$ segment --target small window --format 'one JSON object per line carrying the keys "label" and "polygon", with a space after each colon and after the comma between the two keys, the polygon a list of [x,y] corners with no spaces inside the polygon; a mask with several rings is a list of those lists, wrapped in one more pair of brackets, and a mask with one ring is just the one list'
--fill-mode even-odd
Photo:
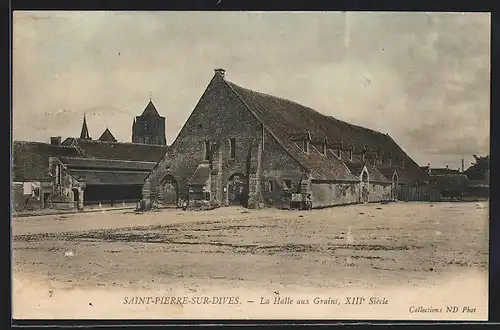
{"label": "small window", "polygon": [[283,181],[287,189],[291,189],[292,185],[292,183],[290,179],[284,179]]}
{"label": "small window", "polygon": [[335,188],[335,197],[337,198],[341,198],[342,196],[342,185],[337,185]]}
{"label": "small window", "polygon": [[236,151],[236,147],[235,140],[236,139],[232,138],[230,140],[230,157],[231,159],[235,159]]}
{"label": "small window", "polygon": [[270,180],[268,182],[268,192],[272,192],[273,190],[273,182],[274,181]]}
{"label": "small window", "polygon": [[206,161],[209,161],[210,159],[210,140],[209,142],[208,140],[204,142],[205,146],[205,152],[204,150],[205,156],[206,157],[204,157]]}
{"label": "small window", "polygon": [[351,150],[348,151],[349,159],[352,160],[353,158],[353,151]]}
{"label": "small window", "polygon": [[148,124],[146,123],[144,123],[144,132],[148,132]]}
{"label": "small window", "polygon": [[321,146],[321,151],[325,156],[326,154],[326,146],[327,145],[323,144]]}
{"label": "small window", "polygon": [[340,159],[341,157],[341,149],[337,149],[337,155]]}

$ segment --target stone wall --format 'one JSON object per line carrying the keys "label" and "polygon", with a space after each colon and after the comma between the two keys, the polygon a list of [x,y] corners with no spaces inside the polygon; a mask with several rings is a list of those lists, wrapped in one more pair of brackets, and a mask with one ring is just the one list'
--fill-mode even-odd
{"label": "stone wall", "polygon": [[[237,173],[247,176],[252,142],[262,136],[261,125],[217,74],[215,75],[182,129],[165,156],[147,178],[143,190],[143,197],[147,199],[158,198],[158,185],[166,175],[172,175],[178,183],[179,196],[188,196],[188,182],[199,164],[206,163],[212,165],[212,177],[211,192],[213,196],[212,202],[218,205],[227,205],[227,198],[224,193],[224,189],[230,176]],[[205,158],[205,141],[216,142],[218,150],[210,159]],[[235,142],[236,150],[235,157],[231,159],[230,144],[231,137]]]}
{"label": "stone wall", "polygon": [[312,195],[311,194],[313,208],[318,208],[339,205],[344,205],[356,203],[359,201],[359,195],[360,187],[359,183],[353,183],[349,184],[345,183],[317,182],[312,181],[311,187]]}
{"label": "stone wall", "polygon": [[[166,155],[146,179],[143,189],[143,198],[153,200],[159,196],[159,184],[166,175],[172,175],[178,183],[179,196],[187,196],[189,180],[199,164],[206,163],[211,165],[211,178],[210,182],[211,202],[213,206],[228,206],[228,179],[233,175],[242,175],[248,181],[248,207],[255,208],[271,205],[280,206],[284,195],[281,190],[284,180],[290,180],[292,184],[290,191],[299,191],[304,171],[294,159],[288,155],[274,138],[263,127],[226,84],[216,74]],[[210,141],[212,153],[210,159],[205,159],[205,141]],[[231,159],[231,148],[230,139],[234,139],[236,148],[235,157]],[[269,182],[273,182],[271,191]]]}
{"label": "stone wall", "polygon": [[[302,180],[307,176],[306,172],[281,146],[278,142],[269,132],[265,131],[263,135],[262,166],[262,180],[261,185],[263,201],[265,205],[281,208],[287,206],[283,204],[289,203],[288,198],[290,193],[297,193],[305,189],[301,189]],[[284,180],[290,180],[291,185],[290,189],[286,190],[282,189],[284,185]]]}
{"label": "stone wall", "polygon": [[[84,190],[85,184],[77,181],[65,170],[64,164],[61,163],[60,160],[54,157],[49,157],[49,169],[52,179],[52,191],[50,197],[50,208],[63,209],[83,208],[84,194]],[[75,201],[75,198],[73,189],[78,190],[78,201]],[[59,170],[60,172],[60,182],[57,178]]]}

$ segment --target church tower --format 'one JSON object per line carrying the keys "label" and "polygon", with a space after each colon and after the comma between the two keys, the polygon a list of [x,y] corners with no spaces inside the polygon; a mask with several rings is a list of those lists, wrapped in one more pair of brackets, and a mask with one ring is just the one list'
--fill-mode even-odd
{"label": "church tower", "polygon": [[151,99],[141,115],[135,118],[132,127],[132,143],[140,143],[156,145],[166,145],[165,121],[165,117],[160,116]]}
{"label": "church tower", "polygon": [[83,122],[80,137],[80,139],[89,140],[91,140],[91,137],[89,135],[88,129],[86,121],[86,115],[84,114]]}

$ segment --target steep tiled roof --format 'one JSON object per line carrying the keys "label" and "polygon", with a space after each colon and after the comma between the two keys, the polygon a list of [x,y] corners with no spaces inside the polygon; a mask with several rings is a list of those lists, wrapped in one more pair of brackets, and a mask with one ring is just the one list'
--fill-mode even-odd
{"label": "steep tiled roof", "polygon": [[357,151],[365,146],[373,150],[384,150],[397,159],[405,159],[405,165],[401,172],[405,172],[411,181],[427,181],[427,175],[419,167],[398,145],[390,136],[364,127],[353,125],[330,116],[324,115],[310,108],[288,100],[254,91],[241,87],[231,82],[224,80],[237,96],[286,150],[290,154],[303,166],[311,170],[313,177],[317,179],[342,180],[351,180],[352,176],[346,168],[345,164],[337,158],[330,157],[326,158],[318,152],[312,152],[308,155],[290,138],[299,136],[307,131],[317,137],[327,137],[328,141],[342,141],[344,145],[353,145]]}
{"label": "steep tiled roof", "polygon": [[102,134],[99,139],[99,141],[110,142],[117,142],[116,138],[113,135],[109,130],[107,127],[106,129]]}
{"label": "steep tiled roof", "polygon": [[345,162],[346,165],[353,174],[359,177],[364,167],[364,165],[365,164],[361,163]]}
{"label": "steep tiled roof", "polygon": [[430,171],[430,175],[439,175],[456,174],[460,174],[460,171],[456,169],[444,168],[431,168]]}
{"label": "steep tiled roof", "polygon": [[47,143],[23,141],[14,141],[12,153],[12,169],[13,181],[49,181],[51,180],[48,169],[49,163],[49,157],[57,156],[72,157],[79,157],[81,155],[77,149],[73,147],[47,144]]}
{"label": "steep tiled roof", "polygon": [[466,175],[460,173],[458,174],[453,174],[435,175],[431,176],[431,183],[435,185],[437,188],[444,189],[449,189],[464,188],[469,185],[469,181]]}
{"label": "steep tiled roof", "polygon": [[394,174],[395,170],[397,173],[397,167],[379,167],[377,168],[380,173],[384,175],[387,179],[392,180],[392,178]]}
{"label": "steep tiled roof", "polygon": [[387,177],[373,165],[369,163],[366,163],[365,166],[367,167],[369,175],[370,181],[370,182],[379,183],[383,183],[387,184],[392,182],[392,177]]}
{"label": "steep tiled roof", "polygon": [[468,181],[467,175],[459,173],[458,174],[454,174],[436,175],[432,175],[430,179],[431,179],[432,182],[436,182],[442,184],[459,183],[463,183]]}
{"label": "steep tiled roof", "polygon": [[367,162],[361,163],[355,163],[347,161],[345,163],[352,173],[359,177],[364,167],[366,166],[369,176],[369,181],[375,183],[383,183],[387,184],[392,182],[392,176],[388,177],[371,164]]}
{"label": "steep tiled roof", "polygon": [[408,174],[408,172],[401,168],[397,166],[378,166],[377,169],[385,176],[389,179],[392,180],[392,176],[394,173],[394,171],[396,171],[398,176],[398,183],[403,184],[410,184],[415,183],[415,179]]}
{"label": "steep tiled roof", "polygon": [[98,141],[90,141],[78,139],[76,141],[76,147],[80,149],[85,157],[91,158],[123,160],[156,162],[164,156],[169,146],[132,143],[106,142]]}
{"label": "steep tiled roof", "polygon": [[142,116],[153,116],[160,117],[160,116],[156,108],[152,102],[150,100],[145,109],[141,115]]}
{"label": "steep tiled roof", "polygon": [[139,185],[143,184],[145,178],[156,163],[154,162],[133,161],[119,160],[99,159],[71,157],[57,157],[65,166],[67,171],[77,180],[84,182],[88,185]]}

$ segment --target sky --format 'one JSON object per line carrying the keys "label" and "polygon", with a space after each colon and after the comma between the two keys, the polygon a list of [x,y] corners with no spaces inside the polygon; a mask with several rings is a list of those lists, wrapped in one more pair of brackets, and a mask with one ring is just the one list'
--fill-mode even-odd
{"label": "sky", "polygon": [[37,12],[14,12],[13,31],[13,139],[48,142],[51,136],[74,137],[79,135],[85,112],[91,137],[97,139],[107,127],[119,141],[130,142],[133,117],[140,115],[151,98],[161,115],[166,117],[167,144],[173,141],[194,108],[217,68],[226,69],[226,79],[244,87],[295,101],[327,115],[389,134],[420,165],[460,167],[462,156],[467,167],[473,159],[472,154],[486,155],[489,151],[490,85],[490,13],[348,12],[167,12]]}

